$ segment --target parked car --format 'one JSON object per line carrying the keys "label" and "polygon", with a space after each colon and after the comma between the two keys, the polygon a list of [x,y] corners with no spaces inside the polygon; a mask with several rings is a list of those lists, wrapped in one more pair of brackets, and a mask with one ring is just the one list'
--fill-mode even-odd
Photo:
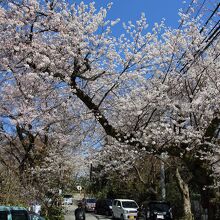
{"label": "parked car", "polygon": [[84,198],[82,201],[84,207],[86,212],[93,211],[95,210],[96,200],[95,198]]}
{"label": "parked car", "polygon": [[113,218],[120,218],[121,220],[132,219],[136,219],[137,215],[137,211],[138,207],[137,203],[133,200],[125,199],[114,199],[112,205],[112,214]]}
{"label": "parked car", "polygon": [[112,200],[110,199],[98,199],[96,202],[95,209],[95,213],[97,214],[101,214],[109,216],[113,215],[112,214]]}
{"label": "parked car", "polygon": [[63,204],[66,205],[72,205],[73,203],[73,196],[68,194],[67,195],[63,195]]}
{"label": "parked car", "polygon": [[29,211],[26,209],[22,207],[14,206],[0,206],[0,220],[45,220],[45,218],[41,217],[41,216],[34,212]]}
{"label": "parked car", "polygon": [[144,202],[141,207],[138,211],[138,220],[157,220],[161,219],[166,220],[171,220],[173,219],[172,214],[172,210],[169,202],[161,201],[152,201],[148,202]]}
{"label": "parked car", "polygon": [[28,213],[26,209],[22,207],[12,206],[0,206],[0,220],[29,220],[29,218]]}

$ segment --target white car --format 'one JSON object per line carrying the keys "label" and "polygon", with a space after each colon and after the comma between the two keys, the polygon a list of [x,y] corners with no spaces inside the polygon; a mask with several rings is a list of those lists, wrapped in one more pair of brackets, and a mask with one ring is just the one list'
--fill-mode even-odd
{"label": "white car", "polygon": [[137,203],[133,200],[125,199],[114,199],[112,205],[112,212],[113,218],[120,218],[122,220],[132,219],[136,219],[137,217],[137,211],[138,207]]}
{"label": "white car", "polygon": [[66,205],[72,205],[73,203],[73,196],[71,195],[64,195],[63,198],[63,204]]}

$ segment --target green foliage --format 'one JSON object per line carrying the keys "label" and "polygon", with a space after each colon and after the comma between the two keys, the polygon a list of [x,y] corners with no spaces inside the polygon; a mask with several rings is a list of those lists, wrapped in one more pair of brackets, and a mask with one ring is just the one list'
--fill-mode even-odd
{"label": "green foliage", "polygon": [[90,183],[86,189],[88,193],[89,192],[95,194],[97,198],[110,198],[112,199],[117,198],[121,198],[132,199],[136,200],[139,204],[144,201],[149,197],[148,187],[136,179],[135,175],[131,174],[131,176],[129,177],[123,178],[114,173],[101,177],[92,179],[94,180]]}
{"label": "green foliage", "polygon": [[47,207],[43,206],[42,209],[42,215],[45,216],[46,220],[64,220],[64,211],[62,207],[60,206],[51,206]]}

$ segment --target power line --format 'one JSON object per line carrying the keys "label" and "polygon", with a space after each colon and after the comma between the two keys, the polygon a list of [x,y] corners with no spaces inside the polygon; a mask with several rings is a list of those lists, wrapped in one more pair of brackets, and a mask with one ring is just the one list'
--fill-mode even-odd
{"label": "power line", "polygon": [[[182,72],[186,73],[192,65],[196,60],[199,57],[204,53],[206,49],[208,49],[211,44],[216,40],[220,33],[219,28],[220,30],[220,24],[219,26],[220,21],[219,19],[208,33],[206,37],[204,38],[200,44],[204,43],[204,42],[208,43],[201,49],[197,50],[194,54],[194,59],[185,63],[182,67],[179,72],[181,73]],[[200,30],[199,32],[202,33],[205,29],[205,28],[211,20],[213,16],[217,13],[220,6],[220,3],[217,4],[219,5],[217,5],[212,13],[206,21],[203,26]],[[177,62],[177,65],[175,69],[179,69],[178,68],[181,63],[181,60],[185,57],[186,53],[186,50],[182,55]],[[201,12],[201,7],[200,10]]]}

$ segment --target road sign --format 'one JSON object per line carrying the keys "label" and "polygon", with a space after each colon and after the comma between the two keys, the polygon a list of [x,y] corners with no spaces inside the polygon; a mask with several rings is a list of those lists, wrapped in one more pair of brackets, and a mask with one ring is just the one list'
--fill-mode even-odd
{"label": "road sign", "polygon": [[77,190],[81,191],[82,189],[83,188],[79,185],[75,188],[77,188]]}

